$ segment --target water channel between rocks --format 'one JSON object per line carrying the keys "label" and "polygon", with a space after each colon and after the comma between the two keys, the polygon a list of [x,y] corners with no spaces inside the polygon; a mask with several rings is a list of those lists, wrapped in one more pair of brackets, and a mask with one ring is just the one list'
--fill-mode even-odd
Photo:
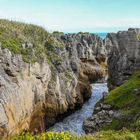
{"label": "water channel between rocks", "polygon": [[50,128],[49,129],[49,130],[57,132],[58,131],[70,131],[74,133],[80,134],[84,134],[85,133],[82,126],[83,126],[83,124],[84,120],[85,120],[92,115],[95,104],[101,99],[103,95],[102,94],[103,92],[107,92],[108,91],[107,84],[108,83],[97,83],[92,85],[92,95],[90,99],[85,103],[81,109],[75,112],[69,116],[65,118],[60,122],[56,123],[55,125]]}

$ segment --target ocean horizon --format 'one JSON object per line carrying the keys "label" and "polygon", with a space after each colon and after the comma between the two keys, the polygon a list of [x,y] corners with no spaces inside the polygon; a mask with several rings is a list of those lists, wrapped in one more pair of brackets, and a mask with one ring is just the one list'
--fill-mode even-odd
{"label": "ocean horizon", "polygon": [[[89,33],[97,35],[103,39],[105,38],[108,33],[109,32],[92,32],[94,33],[90,32]],[[76,34],[76,32],[74,33],[75,32],[72,33],[64,32],[64,34]],[[77,33],[78,33],[78,32],[77,31]]]}
{"label": "ocean horizon", "polygon": [[106,32],[99,32],[95,33],[92,34],[95,34],[102,38],[103,40],[105,38],[108,33]]}

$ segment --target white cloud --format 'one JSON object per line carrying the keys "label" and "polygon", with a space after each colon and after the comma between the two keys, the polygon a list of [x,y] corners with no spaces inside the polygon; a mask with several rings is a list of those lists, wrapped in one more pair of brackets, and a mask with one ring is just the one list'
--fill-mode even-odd
{"label": "white cloud", "polygon": [[[73,14],[72,18],[69,14],[71,14],[70,12],[67,16],[63,15],[57,15],[54,13],[49,13],[41,12],[35,11],[37,12],[32,12],[28,13],[28,11],[17,12],[15,11],[11,12],[9,9],[9,11],[1,10],[0,13],[0,18],[7,18],[20,21],[32,23],[40,25],[45,27],[50,30],[62,30],[79,29],[100,28],[118,28],[125,27],[123,28],[136,27],[140,27],[140,18],[136,17],[122,18],[109,18],[108,16],[107,20],[105,17],[98,17],[92,14],[93,13],[87,15],[89,16],[83,15],[82,17],[77,15],[78,14],[71,13]],[[0,1],[4,1],[2,0],[0,0]]]}

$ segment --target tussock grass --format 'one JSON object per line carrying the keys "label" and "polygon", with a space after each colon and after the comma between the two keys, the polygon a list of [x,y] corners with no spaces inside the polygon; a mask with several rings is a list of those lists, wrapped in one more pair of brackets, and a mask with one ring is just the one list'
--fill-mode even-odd
{"label": "tussock grass", "polygon": [[136,91],[134,90],[140,89],[140,70],[138,70],[131,76],[130,80],[125,83],[121,86],[111,91],[109,95],[106,97],[105,102],[112,105],[113,107],[121,112],[121,117],[118,119],[114,119],[112,123],[105,129],[120,129],[123,127],[125,127],[129,129],[136,130],[140,130],[140,93],[136,93]]}
{"label": "tussock grass", "polygon": [[[6,48],[10,50],[12,53],[16,54],[20,54],[23,56],[23,60],[28,63],[31,61],[34,62],[46,59],[51,62],[52,62],[52,58],[54,59],[53,61],[60,61],[60,57],[57,52],[57,51],[59,48],[63,48],[64,44],[56,39],[53,34],[48,33],[44,28],[31,24],[27,24],[19,22],[12,21],[1,19],[0,20],[0,43],[2,48]],[[31,48],[23,48],[23,44],[25,44],[26,43],[30,43],[34,46]]]}
{"label": "tussock grass", "polygon": [[131,132],[127,130],[122,130],[124,131],[102,131],[99,133],[97,133],[90,135],[77,136],[77,135],[67,132],[48,132],[40,134],[39,134],[36,136],[34,136],[34,135],[30,133],[26,133],[26,134],[24,133],[20,136],[14,137],[10,139],[13,140],[140,140],[140,132]]}

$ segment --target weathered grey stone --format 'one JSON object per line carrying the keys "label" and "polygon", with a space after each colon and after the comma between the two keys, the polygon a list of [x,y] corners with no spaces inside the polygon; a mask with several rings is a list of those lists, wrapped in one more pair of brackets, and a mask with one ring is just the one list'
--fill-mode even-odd
{"label": "weathered grey stone", "polygon": [[[100,78],[104,78],[106,75],[107,66],[106,63],[106,53],[105,48],[103,45],[103,41],[98,36],[90,34],[84,34],[81,33],[77,34],[60,35],[55,38],[64,43],[64,47],[54,50],[59,54],[62,59],[61,61],[52,61],[51,66],[44,58],[44,61],[31,64],[25,63],[22,59],[21,55],[12,54],[8,49],[0,49],[0,102],[0,115],[0,134],[5,135],[3,134],[11,135],[19,133],[24,129],[29,129],[32,131],[36,128],[40,128],[43,126],[40,125],[43,119],[44,128],[46,128],[55,123],[56,119],[59,115],[64,113],[71,109],[75,109],[76,106],[82,106],[85,100],[91,96],[91,83],[94,82]],[[23,43],[22,46],[24,48],[33,48],[33,44],[27,43]],[[56,45],[55,41],[52,45]],[[53,64],[54,69],[51,68]]]}
{"label": "weathered grey stone", "polygon": [[95,107],[94,112],[95,113],[101,111],[101,107],[97,106],[99,107]]}
{"label": "weathered grey stone", "polygon": [[106,39],[105,40],[105,46],[108,52],[108,70],[109,75],[108,82],[109,88],[110,90],[116,87],[116,86],[120,86],[123,83],[127,81],[134,71],[140,68],[140,41],[139,41],[137,36],[140,34],[140,29],[130,29],[127,31],[123,31],[116,33],[110,33],[108,34]]}
{"label": "weathered grey stone", "polygon": [[98,109],[97,110],[97,111],[93,113],[93,116],[89,118],[85,121],[84,120],[83,126],[86,133],[89,133],[98,131],[104,126],[112,122],[115,112],[116,111],[111,110],[112,107],[110,105],[101,103],[97,105],[98,106],[94,108],[100,108]]}
{"label": "weathered grey stone", "polygon": [[[127,31],[121,31],[117,33],[109,33],[105,39],[104,42],[105,47],[107,51],[108,57],[108,85],[110,90],[114,89],[115,87],[119,86],[128,80],[135,70],[139,69],[140,67],[140,39],[139,41],[138,36],[140,33],[140,29],[136,28],[138,29],[130,29]],[[126,118],[125,114],[119,110],[118,111],[114,110],[111,109],[113,108],[109,105],[103,104],[104,103],[100,103],[98,104],[99,108],[96,107],[95,110],[99,110],[94,112],[92,117],[87,120],[88,122],[84,123],[84,128],[86,132],[86,133],[95,132],[99,130],[107,124],[111,123],[113,118],[120,120],[131,120],[133,119],[133,115],[131,116],[130,114],[129,118]],[[139,89],[134,89],[134,94],[135,92],[138,96],[140,92]],[[93,127],[90,125],[90,128],[88,132],[88,126],[89,122],[91,125],[92,123],[94,124],[95,123],[97,125],[93,125]],[[94,116],[95,114],[96,118],[95,120]],[[102,123],[103,121],[104,119],[104,123]],[[100,121],[95,121],[98,120]]]}
{"label": "weathered grey stone", "polygon": [[134,93],[138,95],[140,95],[140,88],[136,88],[135,90],[134,88]]}
{"label": "weathered grey stone", "polygon": [[8,123],[8,119],[5,113],[5,109],[3,107],[2,103],[0,101],[0,114],[1,112],[0,119],[0,127],[7,124]]}
{"label": "weathered grey stone", "polygon": [[114,113],[111,109],[108,113],[111,117]]}
{"label": "weathered grey stone", "polygon": [[110,110],[111,109],[111,105],[105,104],[102,106],[102,109],[106,110]]}

